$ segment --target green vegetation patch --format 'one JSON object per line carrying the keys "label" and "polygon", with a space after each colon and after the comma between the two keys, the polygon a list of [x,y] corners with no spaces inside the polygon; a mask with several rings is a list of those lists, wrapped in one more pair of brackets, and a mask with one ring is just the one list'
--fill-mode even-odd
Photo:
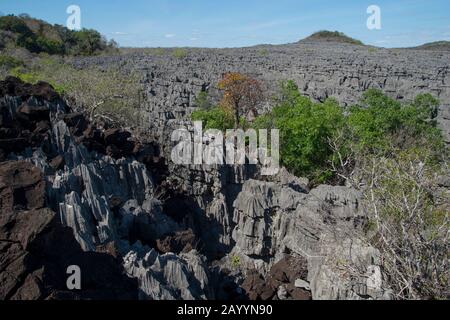
{"label": "green vegetation patch", "polygon": [[204,110],[197,110],[192,113],[191,118],[194,121],[202,121],[204,129],[217,129],[223,131],[225,131],[234,127],[235,123],[234,117],[233,113],[221,107],[211,107],[210,109]]}
{"label": "green vegetation patch", "polygon": [[44,81],[50,83],[58,93],[74,100],[77,105],[87,111],[93,119],[97,118],[101,118],[121,124],[135,126],[139,124],[141,120],[138,114],[140,102],[141,87],[138,75],[132,72],[125,74],[117,68],[110,68],[106,70],[93,67],[88,69],[77,69],[52,56],[40,57],[32,66],[22,66],[16,67],[10,70],[10,74],[19,78],[24,82],[35,83],[39,81]]}
{"label": "green vegetation patch", "polygon": [[[344,109],[335,99],[328,99],[322,103],[316,103],[301,95],[297,86],[293,81],[283,81],[281,85],[272,111],[258,116],[250,125],[242,117],[240,127],[245,128],[252,127],[256,129],[280,129],[280,149],[282,165],[296,175],[308,177],[314,184],[327,183],[342,183],[367,155],[390,156],[406,149],[415,148],[426,148],[430,153],[429,161],[439,162],[446,153],[441,131],[436,127],[436,119],[439,101],[430,94],[420,94],[410,103],[403,104],[385,95],[381,91],[372,89],[365,92],[359,104]],[[223,131],[234,128],[233,111],[223,107],[213,107],[207,103],[207,93],[201,93],[197,98],[196,106],[200,109],[192,113],[192,121],[202,121],[205,129],[218,129]]]}
{"label": "green vegetation patch", "polygon": [[12,32],[14,45],[25,48],[31,52],[36,53],[44,52],[49,54],[70,55],[80,55],[85,56],[97,54],[103,51],[108,50],[115,49],[116,43],[113,41],[108,42],[101,34],[94,30],[86,29],[78,31],[73,31],[61,25],[51,25],[41,20],[31,18],[25,15],[21,16],[8,15],[0,18],[0,31]]}
{"label": "green vegetation patch", "polygon": [[4,68],[8,70],[14,68],[25,65],[23,64],[25,63],[21,60],[11,56],[7,55],[0,54],[0,68]]}
{"label": "green vegetation patch", "polygon": [[306,39],[316,39],[321,40],[334,41],[353,44],[358,45],[364,45],[361,41],[350,37],[341,32],[336,31],[332,31],[322,30],[324,31],[319,31],[313,34],[309,37]]}
{"label": "green vegetation patch", "polygon": [[176,58],[181,59],[185,58],[188,54],[188,51],[186,49],[182,48],[177,48],[173,50],[172,55]]}

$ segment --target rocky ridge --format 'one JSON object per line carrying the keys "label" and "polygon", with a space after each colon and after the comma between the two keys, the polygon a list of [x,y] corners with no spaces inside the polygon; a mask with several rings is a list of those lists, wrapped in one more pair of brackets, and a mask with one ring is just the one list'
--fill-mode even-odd
{"label": "rocky ridge", "polygon": [[[170,48],[162,52],[154,50],[137,49],[130,53],[105,57],[75,58],[72,63],[78,68],[88,68],[92,66],[107,67],[113,65],[120,65],[124,68],[137,71],[143,74],[144,94],[143,110],[147,116],[143,118],[141,125],[147,127],[150,134],[164,142],[162,131],[169,120],[186,120],[195,108],[195,99],[199,92],[207,90],[213,103],[219,101],[220,93],[215,86],[225,72],[238,72],[248,74],[260,80],[265,85],[268,99],[274,95],[281,80],[294,80],[303,94],[317,101],[323,101],[331,96],[343,105],[350,105],[358,102],[363,92],[370,88],[380,89],[390,96],[401,101],[412,100],[418,93],[430,93],[440,99],[441,105],[438,119],[441,127],[445,133],[446,140],[450,143],[449,121],[450,117],[450,54],[448,50],[388,49],[331,41],[325,41],[314,39],[306,39],[297,43],[282,45],[267,45],[245,48],[211,49],[191,48],[185,49],[186,53],[185,57],[176,57]],[[266,104],[260,111],[270,108],[270,104]]]}

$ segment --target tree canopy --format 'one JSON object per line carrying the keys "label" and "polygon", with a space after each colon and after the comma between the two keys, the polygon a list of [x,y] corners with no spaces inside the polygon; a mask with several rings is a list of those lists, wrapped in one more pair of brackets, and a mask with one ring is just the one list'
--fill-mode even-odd
{"label": "tree canopy", "polygon": [[234,114],[235,126],[238,127],[240,123],[241,116],[245,116],[250,110],[256,110],[256,107],[260,104],[263,99],[263,92],[261,84],[258,80],[252,78],[246,75],[232,72],[233,73],[226,73],[218,84],[218,88],[224,91],[223,98],[220,104],[225,109],[233,110]]}
{"label": "tree canopy", "polygon": [[24,15],[19,16],[9,15],[0,17],[0,32],[8,32],[12,34],[14,45],[25,48],[31,52],[36,53],[44,52],[50,54],[73,55],[92,55],[100,52],[104,50],[114,48],[116,44],[112,41],[108,42],[101,34],[94,30],[88,29],[83,29],[79,31],[73,31],[61,25],[51,25],[41,20],[34,19]]}

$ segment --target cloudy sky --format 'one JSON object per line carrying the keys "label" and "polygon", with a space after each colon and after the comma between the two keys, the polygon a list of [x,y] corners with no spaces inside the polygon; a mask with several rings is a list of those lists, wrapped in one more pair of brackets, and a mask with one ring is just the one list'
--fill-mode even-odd
{"label": "cloudy sky", "polygon": [[[71,0],[0,0],[0,14],[17,14],[24,13],[51,22],[65,25],[68,17],[66,10],[69,5],[78,5],[81,10],[81,26],[87,28],[94,28],[109,38],[114,38],[121,46],[152,47],[192,46],[199,47],[232,47],[247,46],[265,43],[276,44],[295,42],[318,30],[336,30],[341,31],[368,44],[386,47],[401,47],[412,46],[438,40],[450,40],[450,0],[351,0],[333,1],[311,0],[307,1],[297,0],[110,0]],[[366,23],[369,16],[366,9],[371,5],[377,5],[381,10],[381,30],[369,30]]]}

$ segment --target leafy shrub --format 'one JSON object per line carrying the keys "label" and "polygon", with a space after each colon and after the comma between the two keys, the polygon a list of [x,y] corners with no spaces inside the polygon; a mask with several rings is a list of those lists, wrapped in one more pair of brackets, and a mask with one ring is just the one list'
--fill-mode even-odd
{"label": "leafy shrub", "polygon": [[152,51],[153,53],[153,54],[157,56],[161,56],[165,55],[166,51],[164,48],[156,48]]}
{"label": "leafy shrub", "polygon": [[[27,16],[18,16],[11,15],[0,17],[0,30],[8,31],[13,33],[15,38],[15,45],[25,48],[31,52],[36,53],[45,52],[51,54],[92,55],[105,50],[113,49],[118,45],[113,41],[108,42],[97,31],[85,29],[78,31],[73,31],[59,25],[51,25],[43,21],[31,18]],[[27,22],[35,26],[32,31],[28,26]]]}
{"label": "leafy shrub", "polygon": [[430,119],[434,119],[436,118],[438,114],[439,100],[433,97],[431,94],[427,93],[428,94],[421,94],[416,97],[414,101],[413,106],[419,110],[419,111],[424,113],[422,117],[429,117]]}
{"label": "leafy shrub", "polygon": [[75,55],[82,55],[87,56],[92,55],[107,48],[106,41],[102,38],[101,34],[94,30],[84,29],[79,31],[76,31],[72,34],[75,44],[70,50],[69,52]]}
{"label": "leafy shrub", "polygon": [[87,69],[77,69],[56,59],[55,56],[39,57],[39,61],[31,67],[17,67],[11,70],[10,74],[15,76],[26,82],[33,83],[40,81],[44,81],[50,83],[55,89],[59,93],[73,100],[73,106],[87,111],[90,115],[92,119],[99,118],[120,124],[134,127],[139,125],[141,120],[138,116],[138,110],[140,102],[140,87],[138,75],[131,73],[125,74],[118,70],[113,68],[105,70],[101,70],[95,67]]}
{"label": "leafy shrub", "polygon": [[277,94],[274,98],[275,103],[278,104],[290,105],[294,105],[298,99],[300,99],[301,95],[297,86],[294,81],[290,80],[286,80],[288,81],[281,81],[279,85],[278,96]]}
{"label": "leafy shrub", "polygon": [[258,50],[258,55],[263,56],[267,56],[269,53],[270,52],[266,49],[262,49]]}
{"label": "leafy shrub", "polygon": [[241,260],[239,256],[232,256],[231,261],[231,265],[234,270],[239,269],[239,268],[241,264]]}
{"label": "leafy shrub", "polygon": [[449,175],[447,149],[443,142],[441,134],[434,121],[439,101],[429,94],[419,94],[413,102],[402,104],[386,96],[378,90],[367,90],[359,105],[350,107],[347,111],[332,100],[317,104],[300,95],[294,83],[289,81],[283,83],[275,100],[277,104],[269,114],[258,117],[254,124],[255,127],[268,128],[275,127],[280,129],[281,161],[288,169],[298,175],[305,175],[313,179],[314,184],[328,179],[334,181],[345,182],[357,188],[363,185],[362,191],[369,221],[365,227],[366,235],[372,245],[379,249],[386,282],[393,291],[393,297],[397,299],[448,299],[448,282],[450,278],[448,263],[448,248],[450,224],[449,213],[449,194],[439,181],[439,177]]}
{"label": "leafy shrub", "polygon": [[40,53],[41,52],[45,52],[51,54],[64,54],[65,52],[65,48],[63,43],[55,40],[48,39],[42,36],[38,36],[36,40],[36,44],[39,48]]}
{"label": "leafy shrub", "polygon": [[210,101],[209,100],[208,93],[204,91],[201,91],[197,96],[194,103],[195,103],[195,106],[202,110],[206,110],[211,108],[212,105]]}
{"label": "leafy shrub", "polygon": [[369,90],[365,92],[359,105],[353,106],[347,109],[340,107],[336,101],[329,99],[322,103],[314,103],[308,98],[301,96],[297,87],[293,81],[286,81],[281,83],[279,92],[275,99],[276,104],[272,111],[264,115],[259,116],[253,123],[253,127],[267,129],[276,128],[280,130],[280,143],[281,163],[296,175],[308,176],[315,183],[329,182],[349,178],[349,174],[353,173],[358,165],[358,159],[369,154],[386,156],[408,148],[429,145],[433,152],[435,161],[440,161],[445,150],[441,133],[432,120],[435,116],[439,102],[429,94],[420,95],[411,103],[403,105],[397,101],[388,97],[378,90]]}
{"label": "leafy shrub", "polygon": [[281,90],[281,96],[277,106],[268,114],[258,117],[254,123],[254,127],[258,129],[267,129],[276,128],[280,130],[280,148],[281,162],[285,166],[292,172],[298,175],[305,175],[312,178],[317,182],[321,182],[327,179],[330,175],[327,165],[333,154],[327,140],[343,123],[344,117],[342,110],[335,100],[330,99],[323,103],[313,103],[307,98],[300,95],[297,87],[292,81],[282,83]]}
{"label": "leafy shrub", "polygon": [[172,53],[175,58],[182,59],[186,57],[188,53],[186,49],[181,48],[177,48],[172,52],[174,53]]}
{"label": "leafy shrub", "polygon": [[10,69],[25,65],[24,64],[24,62],[18,59],[8,55],[0,55],[0,68],[3,68]]}
{"label": "leafy shrub", "polygon": [[234,117],[232,112],[221,107],[216,107],[206,110],[198,110],[193,112],[191,116],[192,121],[203,121],[203,129],[217,129],[223,131],[233,128],[235,123]]}
{"label": "leafy shrub", "polygon": [[358,147],[374,150],[383,148],[386,141],[386,134],[391,133],[400,128],[401,121],[400,116],[401,104],[398,102],[384,95],[381,91],[371,89],[365,92],[361,101],[361,106],[354,106],[350,108],[350,113],[348,119],[348,124],[352,131],[354,136],[358,139]]}
{"label": "leafy shrub", "polygon": [[4,16],[0,17],[0,29],[17,33],[25,35],[29,35],[33,33],[32,32],[28,27],[24,21],[24,20],[20,18],[13,15],[6,15],[8,16]]}
{"label": "leafy shrub", "polygon": [[44,81],[49,83],[55,90],[58,94],[63,95],[69,91],[67,86],[62,84],[60,84],[51,79],[45,77],[41,74],[39,72],[33,71],[27,71],[22,67],[16,67],[16,68],[11,69],[10,74],[20,79],[24,82],[35,84],[40,81]]}
{"label": "leafy shrub", "polygon": [[[405,148],[413,144],[417,144],[419,140],[424,138],[438,150],[442,149],[442,137],[439,129],[435,127],[435,122],[430,121],[436,114],[439,102],[429,94],[417,96],[413,103],[403,105],[397,101],[384,95],[381,91],[371,89],[364,93],[361,105],[350,108],[350,113],[348,117],[348,125],[354,139],[353,143],[356,149],[363,150],[373,153],[379,153],[388,152],[390,147],[396,142],[395,147]],[[395,137],[394,141],[391,137]]]}
{"label": "leafy shrub", "polygon": [[382,157],[371,155],[366,159],[366,165],[362,168],[367,184],[364,193],[372,223],[371,241],[380,251],[386,280],[393,292],[396,299],[448,299],[448,282],[450,278],[448,263],[448,250],[450,223],[448,211],[450,198],[448,192],[440,192],[438,178],[440,174],[448,174],[448,167],[439,165],[430,165],[430,157],[433,157],[433,152],[428,146],[411,148],[394,153],[389,157]]}

